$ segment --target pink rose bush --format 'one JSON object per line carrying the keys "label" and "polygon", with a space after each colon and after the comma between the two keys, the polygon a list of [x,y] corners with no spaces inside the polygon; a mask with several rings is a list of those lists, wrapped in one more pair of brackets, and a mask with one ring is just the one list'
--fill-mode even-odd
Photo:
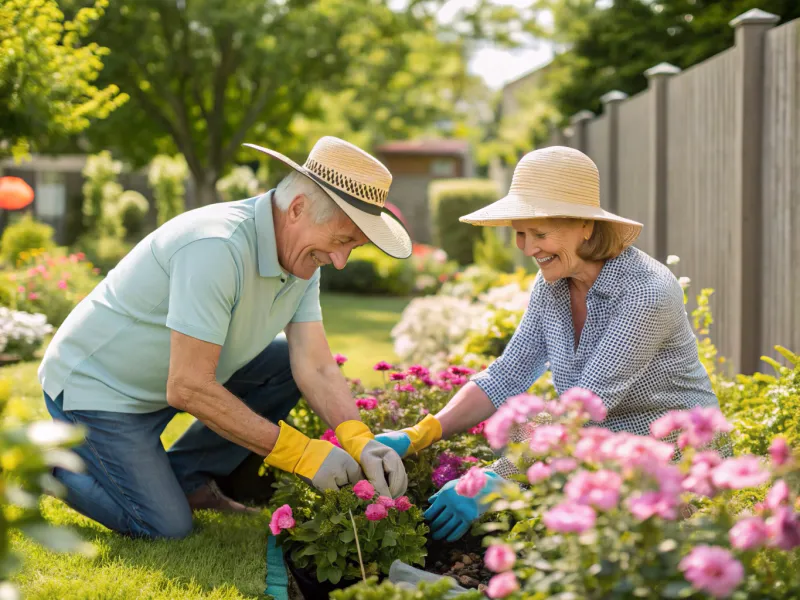
{"label": "pink rose bush", "polygon": [[[491,448],[502,449],[511,462],[528,465],[518,480],[530,487],[504,488],[504,500],[496,504],[513,514],[509,537],[491,537],[491,548],[503,548],[533,532],[532,542],[519,551],[520,560],[487,590],[489,597],[506,597],[518,592],[545,596],[568,592],[582,598],[605,598],[605,592],[618,585],[681,597],[693,592],[724,599],[745,588],[755,594],[765,593],[774,574],[766,576],[764,565],[773,558],[784,566],[781,575],[800,585],[800,576],[780,554],[800,548],[797,478],[790,449],[780,440],[772,443],[768,457],[745,454],[731,457],[726,442],[733,428],[718,410],[706,408],[669,412],[652,424],[652,436],[640,436],[601,428],[607,415],[601,400],[586,390],[571,390],[552,402],[525,395],[509,399],[485,424],[484,430]],[[734,500],[740,494],[757,490],[765,495],[753,514]],[[536,422],[527,442],[512,442],[513,428],[529,427]],[[521,565],[556,564],[564,576],[555,580],[550,569],[529,569]],[[499,564],[500,549],[487,554],[486,563]],[[586,574],[584,565],[599,565]],[[464,491],[471,491],[472,484],[463,482]]]}
{"label": "pink rose bush", "polygon": [[273,535],[279,535],[281,531],[291,529],[295,526],[295,521],[292,515],[292,508],[288,505],[283,505],[274,511],[270,521],[269,528]]}

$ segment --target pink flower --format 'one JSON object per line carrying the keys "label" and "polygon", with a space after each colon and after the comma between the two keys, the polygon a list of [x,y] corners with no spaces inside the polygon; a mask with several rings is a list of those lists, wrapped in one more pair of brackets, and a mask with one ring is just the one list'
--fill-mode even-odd
{"label": "pink flower", "polygon": [[354,485],[353,490],[354,494],[359,498],[363,500],[371,500],[375,494],[375,490],[372,484],[367,480],[360,480]]}
{"label": "pink flower", "polygon": [[562,473],[567,473],[573,471],[577,468],[578,464],[576,460],[572,458],[567,457],[565,458],[556,458],[550,461],[551,466],[554,471]]}
{"label": "pink flower", "polygon": [[682,429],[685,421],[683,412],[679,411],[671,411],[666,414],[655,421],[651,423],[650,430],[653,437],[660,439],[662,439],[666,437],[674,431]]}
{"label": "pink flower", "polygon": [[475,435],[479,435],[483,433],[485,427],[486,421],[482,421],[473,427],[468,429],[468,433]]}
{"label": "pink flower", "polygon": [[478,467],[471,467],[458,481],[456,485],[456,490],[457,494],[465,497],[474,498],[481,490],[485,486],[487,479],[486,475],[482,469]]}
{"label": "pink flower", "polygon": [[711,477],[715,486],[722,489],[742,489],[750,487],[757,487],[767,482],[770,478],[770,473],[762,468],[761,461],[754,455],[745,455],[740,457],[725,460],[713,470]]}
{"label": "pink flower", "polygon": [[347,357],[341,354],[336,353],[334,356],[335,362],[336,360],[337,365],[342,365],[348,361]]}
{"label": "pink flower", "polygon": [[401,381],[405,380],[406,377],[404,373],[391,373],[389,377],[391,381]]}
{"label": "pink flower", "polygon": [[509,571],[493,576],[489,581],[486,593],[489,598],[496,599],[504,598],[511,594],[519,589],[519,584],[514,573]]}
{"label": "pink flower", "polygon": [[740,562],[736,560],[730,552],[724,548],[705,545],[697,545],[679,564],[679,569],[683,572],[686,579],[697,589],[708,593],[715,598],[724,598],[730,595],[744,578],[744,569]]}
{"label": "pink flower", "polygon": [[435,383],[429,376],[425,376],[420,378],[420,379],[425,386],[431,387],[435,385]]}
{"label": "pink flower", "polygon": [[531,395],[523,394],[508,399],[485,423],[484,434],[491,447],[495,449],[505,446],[508,441],[509,432],[514,424],[522,424],[528,421],[530,416],[534,416],[544,410],[545,406],[543,399]]}
{"label": "pink flower", "polygon": [[96,275],[100,274],[101,271],[100,268],[96,267],[92,269],[93,274],[97,274]]}
{"label": "pink flower", "polygon": [[772,511],[776,511],[780,506],[788,504],[790,493],[788,486],[784,480],[777,480],[767,494],[765,500],[765,506]]}
{"label": "pink flower", "polygon": [[467,378],[460,376],[453,376],[450,380],[452,385],[455,386],[460,386],[465,384],[468,380]]}
{"label": "pink flower", "polygon": [[594,526],[596,518],[596,512],[590,507],[572,502],[565,502],[547,511],[543,516],[544,523],[548,529],[558,532],[565,533],[573,532],[576,533],[582,533],[590,529]]}
{"label": "pink flower", "polygon": [[341,446],[337,438],[333,429],[327,429],[320,437],[321,440],[327,441],[340,448]]}
{"label": "pink flower", "polygon": [[619,498],[619,492],[622,482],[622,478],[618,473],[607,470],[601,470],[596,472],[581,471],[575,474],[566,485],[564,489],[567,497],[578,504],[589,505],[601,510],[609,510],[617,505]]}
{"label": "pink flower", "polygon": [[494,544],[489,547],[485,554],[484,562],[487,568],[495,573],[499,573],[511,570],[516,560],[516,555],[512,548],[506,544]]}
{"label": "pink flower", "polygon": [[600,462],[607,457],[600,450],[603,442],[615,435],[609,429],[598,427],[587,427],[582,429],[579,433],[580,438],[576,445],[574,454],[576,458],[585,461]]}
{"label": "pink flower", "polygon": [[25,293],[26,289],[24,286],[18,286],[17,291],[22,294],[23,293]]}
{"label": "pink flower", "polygon": [[718,432],[729,432],[732,428],[723,415],[718,409],[710,407],[696,407],[684,414],[684,431],[678,438],[678,445],[682,450],[688,446],[699,448],[713,441]]}
{"label": "pink flower", "polygon": [[360,398],[356,400],[356,406],[359,408],[370,411],[375,409],[378,405],[377,399],[373,397],[368,397],[364,398]]}
{"label": "pink flower", "polygon": [[568,390],[561,395],[560,399],[567,407],[588,413],[589,417],[592,421],[599,422],[603,421],[607,415],[607,410],[601,399],[590,390],[576,387]]}
{"label": "pink flower", "polygon": [[386,371],[392,369],[393,367],[392,365],[384,361],[381,361],[374,365],[373,369],[377,371]]}
{"label": "pink flower", "polygon": [[651,491],[639,493],[628,498],[626,504],[632,515],[638,520],[643,521],[657,515],[666,520],[675,520],[677,517],[677,501],[675,496],[661,492]]}
{"label": "pink flower", "polygon": [[389,497],[385,496],[379,496],[377,500],[377,503],[382,505],[386,507],[387,509],[389,508],[393,508],[395,507],[395,503],[393,499]]}
{"label": "pink flower", "polygon": [[269,526],[272,534],[277,535],[283,530],[290,529],[294,527],[296,523],[293,517],[291,507],[287,504],[284,505],[275,510],[275,511],[272,515]]}
{"label": "pink flower", "polygon": [[381,504],[374,503],[367,506],[365,513],[366,519],[373,521],[378,521],[383,519],[388,516],[388,510],[385,506]]}
{"label": "pink flower", "polygon": [[657,463],[668,464],[672,458],[674,453],[674,445],[659,441],[653,438],[622,432],[614,435],[601,444],[599,452],[608,457],[614,457],[623,467],[633,467]]}
{"label": "pink flower", "polygon": [[394,500],[394,506],[398,511],[403,512],[409,510],[412,506],[412,504],[407,496],[401,496]]}
{"label": "pink flower", "polygon": [[75,255],[78,261],[83,260],[85,259],[85,255],[83,252],[79,252]]}
{"label": "pink flower", "polygon": [[63,290],[67,288],[67,282],[63,279],[59,281],[57,285],[58,287],[59,288]]}
{"label": "pink flower", "polygon": [[534,431],[529,443],[531,451],[536,454],[545,454],[552,450],[557,448],[567,441],[567,432],[563,425],[557,424],[555,425],[545,425],[537,427]]}
{"label": "pink flower", "polygon": [[28,294],[28,299],[31,300],[36,300],[39,298],[39,294],[35,292],[32,292]]}
{"label": "pink flower", "polygon": [[644,472],[654,478],[658,484],[659,490],[666,494],[678,495],[682,490],[683,474],[680,468],[676,465],[671,465],[655,464],[641,467]]}
{"label": "pink flower", "polygon": [[413,365],[407,369],[408,373],[415,376],[419,378],[424,378],[428,377],[430,373],[428,369],[420,365]]}
{"label": "pink flower", "polygon": [[394,389],[395,391],[400,392],[406,392],[410,393],[415,391],[417,389],[411,384],[397,384]]}
{"label": "pink flower", "polygon": [[739,550],[749,550],[761,547],[767,540],[769,536],[769,532],[766,523],[761,519],[757,517],[749,517],[741,520],[729,530],[729,539],[732,546]]}
{"label": "pink flower", "polygon": [[791,449],[784,437],[776,437],[772,442],[769,448],[769,452],[773,463],[776,466],[781,466],[789,462],[791,458]]}
{"label": "pink flower", "polygon": [[791,508],[783,506],[778,508],[766,522],[770,538],[770,545],[774,546],[787,551],[791,550],[800,545],[800,521],[798,518],[798,514],[793,512]]}
{"label": "pink flower", "polygon": [[468,376],[473,374],[476,372],[472,369],[467,367],[457,366],[450,366],[448,370],[453,374],[459,376]]}
{"label": "pink flower", "polygon": [[535,462],[527,471],[527,476],[528,480],[531,484],[535,484],[550,477],[552,471],[550,467],[544,463],[540,462]]}
{"label": "pink flower", "polygon": [[429,409],[423,407],[423,408],[420,409],[420,414],[424,416],[429,414],[430,413]]}

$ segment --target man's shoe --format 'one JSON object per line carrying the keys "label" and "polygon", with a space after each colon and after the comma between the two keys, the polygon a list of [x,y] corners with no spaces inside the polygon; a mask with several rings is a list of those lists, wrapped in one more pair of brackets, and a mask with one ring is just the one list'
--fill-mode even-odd
{"label": "man's shoe", "polygon": [[213,510],[224,512],[259,514],[260,510],[248,507],[231,499],[223,494],[215,482],[212,480],[207,484],[202,486],[187,496],[190,507],[193,511],[204,509]]}

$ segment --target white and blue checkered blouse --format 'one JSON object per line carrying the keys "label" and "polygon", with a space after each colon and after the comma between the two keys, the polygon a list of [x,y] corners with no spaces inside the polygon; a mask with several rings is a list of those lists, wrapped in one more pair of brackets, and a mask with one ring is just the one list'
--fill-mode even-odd
{"label": "white and blue checkered blouse", "polygon": [[525,392],[549,367],[555,389],[560,394],[574,386],[589,389],[603,399],[609,414],[600,425],[611,430],[648,436],[651,423],[671,410],[684,410],[699,406],[719,406],[708,376],[698,357],[696,342],[683,302],[683,291],[675,276],[667,267],[636,248],[629,247],[616,258],[607,260],[587,296],[587,317],[576,350],[568,280],[562,279],[550,284],[538,277],[533,287],[529,304],[521,323],[501,357],[473,378],[497,408],[511,397]]}

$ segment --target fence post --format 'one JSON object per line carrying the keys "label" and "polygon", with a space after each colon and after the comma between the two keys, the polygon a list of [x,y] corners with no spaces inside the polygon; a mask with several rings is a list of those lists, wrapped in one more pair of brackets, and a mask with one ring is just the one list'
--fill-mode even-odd
{"label": "fence post", "polygon": [[760,358],[762,297],[763,293],[762,262],[762,191],[764,68],[765,33],[779,21],[778,16],[755,8],[733,19],[730,24],[735,30],[735,41],[738,85],[736,104],[735,139],[735,166],[733,170],[735,197],[732,205],[738,210],[737,221],[740,231],[733,232],[736,288],[739,292],[738,303],[741,317],[735,347],[741,373],[754,373],[758,368]]}
{"label": "fence post", "polygon": [[588,123],[596,116],[590,111],[586,110],[582,110],[571,117],[570,122],[573,131],[570,137],[570,141],[569,145],[573,148],[577,149],[584,153],[588,153],[588,142],[587,129]]}
{"label": "fence post", "polygon": [[627,94],[621,91],[614,90],[608,92],[601,97],[604,112],[607,116],[609,129],[608,146],[608,167],[606,188],[607,192],[607,207],[610,212],[618,212],[619,208],[618,199],[618,189],[619,169],[618,158],[619,136],[619,107],[622,101],[628,98]]}
{"label": "fence post", "polygon": [[651,108],[650,133],[650,151],[651,173],[647,202],[650,221],[654,225],[653,244],[653,255],[659,261],[666,262],[667,255],[667,171],[668,167],[667,156],[669,127],[668,122],[668,98],[667,94],[669,79],[680,72],[680,68],[668,63],[661,63],[645,71],[648,80]]}

